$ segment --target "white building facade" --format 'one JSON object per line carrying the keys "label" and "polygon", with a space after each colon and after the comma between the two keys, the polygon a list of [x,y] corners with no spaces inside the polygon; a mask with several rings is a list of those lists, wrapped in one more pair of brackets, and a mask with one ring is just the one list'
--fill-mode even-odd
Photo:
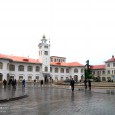
{"label": "white building facade", "polygon": [[112,58],[111,58],[104,62],[106,63],[102,65],[96,65],[92,66],[92,72],[94,76],[95,77],[100,78],[101,81],[111,81],[111,80],[115,81],[115,59],[113,55]]}
{"label": "white building facade", "polygon": [[0,79],[1,83],[5,78],[7,81],[11,78],[13,78],[19,81],[20,81],[23,79],[25,79],[27,81],[32,81],[35,79],[38,81],[42,79],[44,80],[47,79],[52,79],[58,81],[58,80],[61,81],[68,79],[70,79],[70,76],[74,78],[75,81],[79,81],[84,79],[84,72],[85,66],[77,62],[73,62],[67,63],[65,57],[51,56],[50,55],[50,40],[48,44],[47,42],[48,42],[44,35],[40,42],[38,45],[38,49],[39,49],[38,53],[39,57],[38,59],[34,59],[23,57],[8,55],[0,54]]}

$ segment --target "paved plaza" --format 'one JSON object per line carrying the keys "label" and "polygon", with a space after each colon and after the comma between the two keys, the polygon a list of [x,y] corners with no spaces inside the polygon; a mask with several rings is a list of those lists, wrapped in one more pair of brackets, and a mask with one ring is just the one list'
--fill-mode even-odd
{"label": "paved plaza", "polygon": [[[66,87],[62,87],[46,86],[41,87],[39,86],[29,86],[24,89],[24,93],[22,88],[20,85],[13,93],[13,89],[8,90],[11,92],[10,96],[16,94],[15,96],[17,96],[21,94],[26,93],[29,95],[27,98],[24,98],[19,100],[11,101],[3,103],[0,103],[0,115],[114,115],[115,113],[115,94],[113,93],[107,93],[107,91],[96,89],[94,90],[93,88],[91,91],[87,90],[78,90],[76,87],[74,93],[71,92],[71,89],[70,89]],[[1,90],[1,99],[3,95],[3,93],[2,95],[4,89],[2,87]]]}

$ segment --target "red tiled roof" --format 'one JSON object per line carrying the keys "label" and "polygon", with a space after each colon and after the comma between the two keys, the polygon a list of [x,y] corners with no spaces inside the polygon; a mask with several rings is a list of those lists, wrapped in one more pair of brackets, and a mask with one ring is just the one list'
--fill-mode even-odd
{"label": "red tiled roof", "polygon": [[[40,63],[39,60],[34,59],[30,58],[17,56],[9,55],[0,54],[0,58],[5,59],[6,59],[18,62],[23,62],[26,63],[24,62],[29,63]],[[77,62],[72,62],[68,63],[62,62],[61,63],[57,62],[53,62],[49,63],[52,65],[63,66],[85,66]]]}
{"label": "red tiled roof", "polygon": [[90,69],[105,69],[105,65],[94,65],[90,67],[92,68]]}
{"label": "red tiled roof", "polygon": [[34,63],[39,63],[39,60],[30,58],[17,56],[9,55],[0,54],[0,58],[7,59],[14,61],[21,62]]}
{"label": "red tiled roof", "polygon": [[49,64],[59,66],[85,66],[77,62],[72,62],[68,63],[62,62],[61,63],[57,62],[52,62]]}
{"label": "red tiled roof", "polygon": [[113,56],[112,58],[107,60],[106,62],[115,62],[115,58]]}

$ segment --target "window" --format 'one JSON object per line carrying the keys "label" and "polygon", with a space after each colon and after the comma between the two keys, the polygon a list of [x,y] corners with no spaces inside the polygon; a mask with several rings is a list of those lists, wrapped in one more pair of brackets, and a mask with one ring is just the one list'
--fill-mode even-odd
{"label": "window", "polygon": [[69,69],[66,69],[66,73],[69,73]]}
{"label": "window", "polygon": [[28,80],[31,81],[32,80],[32,76],[28,76]]}
{"label": "window", "polygon": [[32,66],[28,66],[27,69],[27,71],[33,71],[33,67]]}
{"label": "window", "polygon": [[38,81],[39,80],[39,76],[36,76],[36,80]]}
{"label": "window", "polygon": [[102,71],[102,74],[105,74],[105,71]]}
{"label": "window", "polygon": [[61,77],[61,80],[63,80],[63,77]]}
{"label": "window", "polygon": [[48,55],[48,51],[44,51],[44,55]]}
{"label": "window", "polygon": [[52,72],[52,67],[50,67],[50,72]]}
{"label": "window", "polygon": [[115,67],[115,63],[113,63],[113,67]]}
{"label": "window", "polygon": [[55,68],[55,73],[58,73],[58,68]]}
{"label": "window", "polygon": [[78,69],[74,69],[74,73],[78,73]]}
{"label": "window", "polygon": [[55,77],[55,80],[58,80],[58,77]]}
{"label": "window", "polygon": [[19,76],[19,80],[22,81],[23,80],[23,76]]}
{"label": "window", "polygon": [[110,64],[108,62],[107,67],[110,67]]}
{"label": "window", "polygon": [[24,71],[24,66],[23,65],[19,65],[18,67],[18,71]]}
{"label": "window", "polygon": [[64,68],[61,68],[61,71],[59,72],[64,73]]}
{"label": "window", "polygon": [[108,70],[107,73],[110,74],[110,70]]}
{"label": "window", "polygon": [[100,71],[97,71],[97,74],[100,75]]}
{"label": "window", "polygon": [[9,70],[11,71],[15,71],[15,65],[11,64],[9,66]]}
{"label": "window", "polygon": [[67,80],[70,78],[66,77],[66,81]]}
{"label": "window", "polygon": [[38,66],[36,66],[36,72],[39,72],[40,71],[40,67]]}
{"label": "window", "polygon": [[53,61],[56,62],[56,59]]}
{"label": "window", "polygon": [[0,63],[0,69],[4,68],[3,67],[3,63],[1,61]]}
{"label": "window", "polygon": [[45,67],[45,72],[48,72],[48,67]]}

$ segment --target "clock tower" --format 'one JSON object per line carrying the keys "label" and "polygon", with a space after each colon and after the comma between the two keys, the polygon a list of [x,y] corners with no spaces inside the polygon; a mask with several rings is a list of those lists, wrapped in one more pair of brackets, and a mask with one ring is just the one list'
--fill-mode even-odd
{"label": "clock tower", "polygon": [[41,41],[38,46],[39,50],[39,59],[40,63],[42,63],[41,77],[42,76],[44,79],[46,83],[49,76],[50,78],[50,40],[48,44],[47,42],[47,40],[44,34],[41,40]]}

